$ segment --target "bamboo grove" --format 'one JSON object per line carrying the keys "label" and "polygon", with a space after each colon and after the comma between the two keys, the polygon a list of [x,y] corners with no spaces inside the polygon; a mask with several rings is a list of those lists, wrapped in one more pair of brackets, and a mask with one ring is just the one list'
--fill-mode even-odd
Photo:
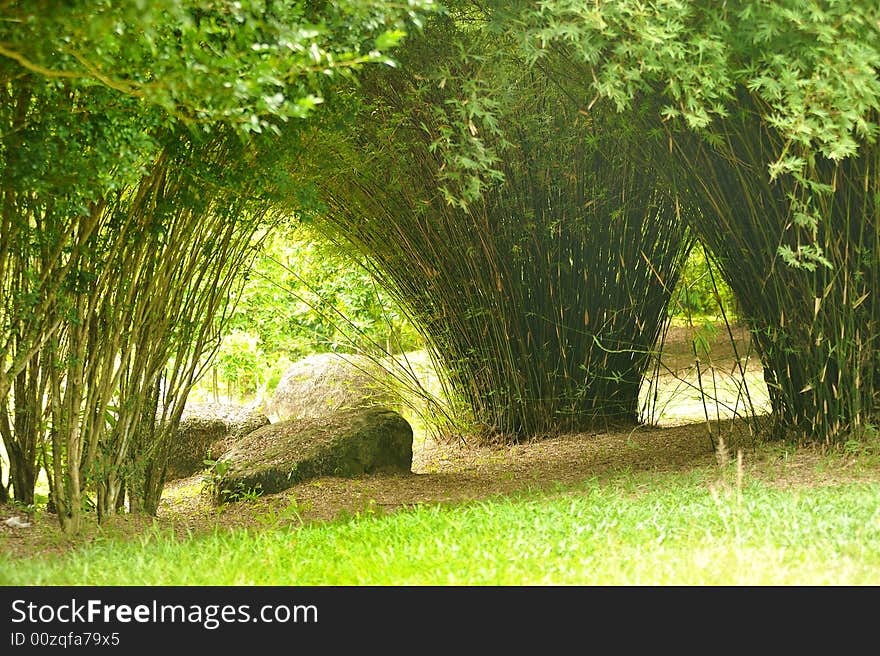
{"label": "bamboo grove", "polygon": [[533,64],[574,69],[583,102],[607,101],[618,109],[651,106],[636,128],[649,137],[642,142],[647,160],[654,162],[678,193],[691,229],[713,252],[737,298],[760,355],[772,403],[775,435],[828,443],[876,437],[878,360],[876,287],[878,267],[877,142],[880,95],[880,5],[865,2],[691,3],[671,0],[649,8],[637,2],[599,3],[590,6],[551,1],[517,14],[522,44]]}
{"label": "bamboo grove", "polygon": [[[218,134],[199,144],[183,134],[159,133],[151,161],[141,168],[139,177],[87,204],[70,231],[50,225],[58,218],[52,201],[32,194],[7,195],[7,209],[20,211],[30,220],[9,233],[5,299],[25,306],[4,309],[11,316],[38,312],[45,330],[32,333],[15,324],[5,337],[12,363],[20,363],[4,372],[13,393],[7,395],[13,411],[0,417],[0,432],[11,455],[13,483],[17,500],[31,503],[38,462],[45,470],[53,503],[64,528],[75,532],[80,525],[86,488],[92,489],[98,517],[114,513],[127,497],[132,508],[155,512],[164,478],[165,457],[187,395],[207,355],[215,348],[233,289],[270,221],[265,202],[241,196],[242,187],[230,188],[231,179],[244,184],[241,166],[229,167],[231,156],[248,162],[235,135]],[[60,279],[49,300],[40,283]],[[46,244],[47,236],[68,241]]]}
{"label": "bamboo grove", "polygon": [[156,513],[164,481],[164,463],[190,390],[209,364],[250,262],[265,237],[282,222],[303,219],[365,265],[416,325],[439,366],[458,422],[483,440],[516,440],[614,422],[640,420],[639,396],[683,261],[696,238],[717,260],[760,354],[773,405],[774,434],[825,443],[876,438],[880,363],[877,349],[880,197],[880,5],[857,0],[601,1],[398,3],[356,0],[319,3],[162,0],[152,3],[10,1],[1,4],[0,41],[0,427],[15,502],[30,505],[42,471],[63,529],[76,532],[88,510],[100,519],[121,511]]}
{"label": "bamboo grove", "polygon": [[247,269],[265,236],[289,215],[296,197],[287,172],[300,153],[275,146],[298,128],[334,81],[368,64],[383,62],[421,5],[389,10],[382,2],[337,3],[317,15],[305,13],[299,3],[206,3],[170,0],[152,4],[99,2],[4,3],[0,42],[0,324],[0,432],[9,460],[15,502],[32,505],[38,474],[46,475],[51,507],[65,532],[78,532],[88,511],[99,520],[120,511],[156,513],[164,484],[167,457],[190,390],[211,360]]}
{"label": "bamboo grove", "polygon": [[[784,147],[777,137],[758,123],[754,109],[727,120],[724,140],[712,147],[686,139],[676,140],[675,155],[695,179],[693,203],[703,210],[694,216],[694,224],[716,255],[727,280],[738,297],[762,360],[777,433],[791,432],[814,440],[818,436],[829,442],[848,439],[874,425],[878,393],[877,307],[875,293],[878,282],[878,183],[878,150],[875,143],[863,149],[859,157],[836,163],[820,157],[810,174],[811,186],[818,189],[810,194],[790,178],[771,183],[761,172],[762,164]],[[779,245],[791,243],[821,253],[822,263],[795,261],[798,247],[780,252]],[[821,219],[814,224],[802,211],[813,206]]]}
{"label": "bamboo grove", "polygon": [[[633,146],[611,136],[624,122],[614,114],[584,114],[545,77],[510,59],[492,61],[499,40],[457,30],[447,21],[410,43],[397,70],[375,72],[363,79],[353,97],[339,109],[356,108],[341,131],[329,112],[324,120],[337,134],[319,130],[313,135],[313,184],[324,207],[314,224],[343,248],[365,258],[378,281],[390,290],[422,332],[442,372],[459,421],[469,423],[468,434],[490,440],[516,440],[613,422],[635,422],[639,415],[639,392],[686,249],[683,227],[671,196],[629,156]],[[437,53],[453,41],[460,48],[444,61]],[[481,160],[493,173],[480,179],[473,163]],[[468,85],[481,73],[480,89]],[[457,135],[450,126],[467,126]],[[486,134],[478,143],[469,137]]]}

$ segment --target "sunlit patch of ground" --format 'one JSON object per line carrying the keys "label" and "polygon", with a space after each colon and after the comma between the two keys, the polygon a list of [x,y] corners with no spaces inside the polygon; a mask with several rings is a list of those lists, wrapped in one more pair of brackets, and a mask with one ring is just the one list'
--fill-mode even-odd
{"label": "sunlit patch of ground", "polygon": [[761,366],[750,362],[742,370],[733,363],[729,366],[712,364],[691,367],[658,377],[655,381],[646,381],[641,392],[640,400],[643,408],[654,402],[653,415],[649,409],[643,418],[660,426],[673,426],[707,419],[716,420],[767,414],[770,410],[769,398]]}
{"label": "sunlit patch of ground", "polygon": [[769,398],[761,364],[750,342],[748,332],[742,327],[731,328],[732,338],[724,327],[716,326],[710,332],[703,326],[678,326],[670,328],[664,342],[659,363],[654,372],[643,384],[640,395],[640,402],[643,409],[643,420],[661,426],[673,426],[697,421],[729,419],[767,414],[770,410]]}

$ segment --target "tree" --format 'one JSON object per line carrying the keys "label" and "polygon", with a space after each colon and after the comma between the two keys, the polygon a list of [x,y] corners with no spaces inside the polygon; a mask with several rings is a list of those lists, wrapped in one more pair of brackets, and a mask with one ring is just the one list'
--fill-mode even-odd
{"label": "tree", "polygon": [[163,454],[204,356],[212,350],[231,286],[252,255],[254,243],[296,195],[286,172],[301,152],[292,147],[298,129],[339,77],[351,76],[366,63],[381,63],[430,1],[395,7],[381,2],[339,2],[308,6],[298,2],[205,2],[164,0],[156,3],[69,2],[5,2],[0,30],[0,89],[7,99],[2,108],[2,237],[0,241],[0,399],[13,418],[2,412],[0,428],[13,462],[15,496],[26,500],[33,487],[34,458],[41,453],[64,530],[78,529],[86,489],[96,490],[103,515],[119,506],[120,480],[135,475],[122,465],[133,449],[147,475],[131,506],[155,512],[164,476]]}
{"label": "tree", "polygon": [[877,305],[873,301],[878,275],[877,137],[880,105],[880,8],[875,3],[798,0],[770,3],[753,0],[720,3],[667,0],[648,4],[635,1],[584,3],[550,0],[540,3],[493,3],[498,28],[520,35],[521,48],[535,67],[579,67],[579,101],[586,107],[605,100],[621,112],[642,107],[645,158],[667,174],[687,206],[688,223],[713,252],[736,295],[762,356],[780,435],[791,431],[810,440],[833,442],[857,436],[877,419]]}
{"label": "tree", "polygon": [[364,257],[422,333],[445,377],[449,396],[460,401],[460,416],[472,421],[472,430],[487,439],[520,439],[603,422],[637,420],[639,391],[687,245],[674,202],[655,178],[639,170],[633,136],[613,111],[582,112],[552,80],[523,66],[508,35],[493,33],[485,15],[466,4],[430,22],[423,38],[410,40],[400,53],[398,70],[372,70],[343,102],[338,95],[313,134],[312,181],[325,210],[315,214],[314,224],[345,248]]}

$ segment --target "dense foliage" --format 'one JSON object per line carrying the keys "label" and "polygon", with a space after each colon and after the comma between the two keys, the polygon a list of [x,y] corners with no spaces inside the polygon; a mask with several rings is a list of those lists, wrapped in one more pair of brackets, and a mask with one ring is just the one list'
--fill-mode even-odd
{"label": "dense foliage", "polygon": [[300,156],[294,135],[331,86],[369,63],[387,63],[386,50],[396,45],[425,2],[393,7],[381,2],[342,2],[314,5],[298,2],[204,2],[165,0],[158,2],[6,2],[0,29],[0,179],[2,183],[0,258],[0,431],[10,459],[16,500],[31,502],[38,461],[48,476],[53,504],[64,529],[76,531],[88,498],[104,516],[124,505],[154,513],[163,487],[167,452],[188,394],[219,341],[219,330],[232,312],[231,295],[260,242],[297,198],[289,173]]}
{"label": "dense foliage", "polygon": [[580,3],[567,0],[546,0],[540,3],[494,3],[498,28],[519,35],[522,49],[533,65],[552,71],[576,67],[580,73],[564,78],[585,108],[607,104],[624,113],[640,107],[642,120],[632,126],[642,134],[645,158],[678,189],[688,223],[712,252],[739,301],[742,315],[750,324],[764,364],[779,428],[812,440],[838,441],[871,425],[877,419],[877,327],[880,309],[874,300],[878,271],[877,138],[880,103],[880,5],[858,1],[789,0],[771,3],[753,0],[720,3],[677,0]]}
{"label": "dense foliage", "polygon": [[[367,266],[434,354],[463,413],[485,435],[530,436],[607,418],[636,417],[637,392],[692,237],[701,240],[729,285],[762,357],[779,432],[828,443],[871,434],[879,405],[880,151],[880,5],[858,0],[669,0],[452,2],[438,15],[431,1],[144,0],[8,0],[0,3],[0,431],[9,458],[15,499],[28,504],[39,468],[45,470],[62,527],[76,531],[88,499],[103,516],[123,507],[155,512],[164,479],[165,456],[188,394],[212,361],[225,331],[253,351],[235,301],[258,323],[265,347],[296,353],[306,328],[320,344],[336,344],[340,334],[323,312],[341,304],[359,338],[404,350],[373,321],[385,306],[359,273],[330,284],[333,259],[315,254],[312,281],[269,251],[252,270],[310,299],[274,317],[260,309],[279,298],[243,276],[273,230],[297,213]],[[393,63],[388,54],[430,14],[423,35],[407,40]]]}
{"label": "dense foliage", "polygon": [[484,34],[485,16],[469,13],[436,19],[402,51],[400,68],[366,74],[346,105],[337,100],[316,131],[313,183],[325,208],[314,223],[344,248],[362,255],[419,328],[438,363],[462,421],[471,420],[471,431],[490,439],[520,439],[607,421],[635,421],[638,415],[638,391],[662,324],[684,250],[684,234],[673,200],[654,178],[639,169],[632,154],[636,146],[617,136],[624,122],[612,113],[583,114],[548,77],[523,69],[508,39]]}
{"label": "dense foliage", "polygon": [[669,312],[673,319],[684,323],[707,319],[716,321],[725,319],[735,321],[739,313],[737,300],[718,267],[712,260],[708,250],[698,243],[693,246],[684,263],[679,280],[669,307]]}
{"label": "dense foliage", "polygon": [[212,366],[218,373],[202,383],[211,396],[250,400],[271,393],[283,373],[293,362],[306,355],[323,352],[360,352],[372,355],[397,354],[422,348],[420,337],[392,300],[361,265],[306,228],[298,226],[290,230],[279,230],[264,246],[247,272],[247,277],[225,329],[224,337]]}

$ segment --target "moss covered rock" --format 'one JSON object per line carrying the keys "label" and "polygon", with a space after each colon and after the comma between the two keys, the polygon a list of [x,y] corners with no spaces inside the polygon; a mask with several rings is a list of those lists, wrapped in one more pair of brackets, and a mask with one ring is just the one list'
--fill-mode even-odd
{"label": "moss covered rock", "polygon": [[388,408],[374,407],[339,411],[321,418],[292,420],[273,423],[247,435],[219,460],[215,468],[215,497],[217,501],[236,500],[249,493],[276,493],[307,479],[323,476],[349,477],[380,472],[411,472],[413,429],[400,414]]}
{"label": "moss covered rock", "polygon": [[167,463],[166,480],[173,480],[187,477],[205,468],[204,460],[209,456],[215,444],[224,440],[228,436],[227,426],[220,418],[192,416],[182,420],[172,443]]}
{"label": "moss covered rock", "polygon": [[219,458],[241,438],[263,426],[269,424],[269,418],[255,410],[230,404],[188,404],[171,447],[167,468],[166,480],[173,480],[190,476],[205,469],[204,459],[209,458],[215,460]]}
{"label": "moss covered rock", "polygon": [[324,417],[341,410],[374,407],[396,407],[399,403],[399,394],[395,392],[394,378],[377,363],[364,356],[323,353],[308,356],[294,363],[281,378],[264,412],[275,421]]}

